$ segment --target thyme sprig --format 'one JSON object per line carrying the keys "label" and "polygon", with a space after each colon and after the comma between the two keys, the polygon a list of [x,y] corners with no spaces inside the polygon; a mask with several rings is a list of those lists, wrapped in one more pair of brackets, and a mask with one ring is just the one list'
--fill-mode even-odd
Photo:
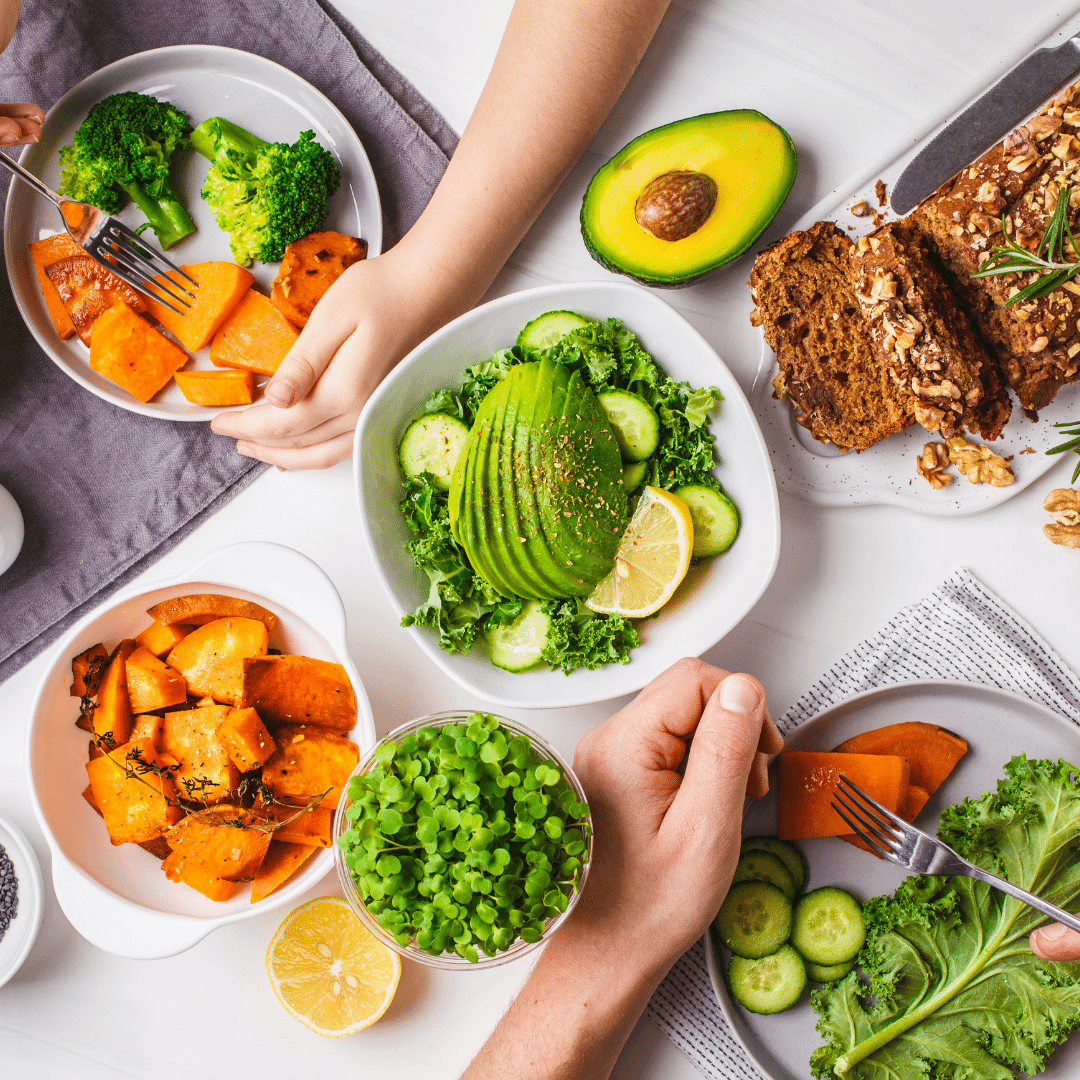
{"label": "thyme sprig", "polygon": [[[1071,450],[1080,457],[1080,421],[1066,421],[1053,424],[1054,429],[1060,429],[1068,438],[1063,442],[1047,450],[1046,455],[1054,455],[1066,452]],[[1080,461],[1079,459],[1069,484],[1075,484],[1080,477]]]}
{"label": "thyme sprig", "polygon": [[[971,278],[985,278],[998,275],[1036,273],[1037,277],[1006,300],[1004,306],[1020,303],[1046,295],[1080,274],[1080,249],[1068,223],[1068,215],[1071,187],[1066,187],[1059,195],[1054,211],[1036,248],[1030,252],[1006,233],[1004,214],[1001,219],[1003,242],[991,250],[989,258],[980,270],[972,274]],[[1076,260],[1068,259],[1070,252]]]}

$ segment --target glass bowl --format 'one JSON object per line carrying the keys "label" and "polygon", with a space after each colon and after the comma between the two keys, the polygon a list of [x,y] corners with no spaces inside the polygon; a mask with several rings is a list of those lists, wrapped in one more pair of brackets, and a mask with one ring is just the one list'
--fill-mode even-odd
{"label": "glass bowl", "polygon": [[[566,909],[557,916],[548,920],[539,939],[529,943],[518,936],[508,948],[490,957],[479,951],[475,962],[450,952],[433,955],[423,950],[413,941],[407,946],[401,946],[394,936],[380,925],[376,916],[368,910],[353,879],[338,840],[351,824],[345,813],[350,804],[348,782],[340,799],[335,820],[334,853],[339,880],[347,901],[368,930],[389,948],[402,956],[432,967],[449,970],[470,970],[494,967],[519,958],[547,941],[573,910],[585,886],[593,850],[591,813],[587,818],[588,834],[584,839],[587,847],[581,856],[582,865],[576,891],[569,896]],[[396,728],[379,741],[361,760],[349,778],[364,774],[373,767],[378,749],[389,743],[400,743],[404,737],[426,727],[438,728],[457,723],[467,724],[477,712],[493,717],[513,735],[526,737],[543,760],[549,760],[561,770],[569,787],[580,802],[586,802],[584,791],[569,765],[541,736],[521,723],[499,715],[478,710],[456,710],[426,716]]]}

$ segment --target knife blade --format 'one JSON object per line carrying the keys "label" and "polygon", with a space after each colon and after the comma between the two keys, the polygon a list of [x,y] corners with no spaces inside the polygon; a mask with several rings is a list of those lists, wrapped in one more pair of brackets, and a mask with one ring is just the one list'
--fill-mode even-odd
{"label": "knife blade", "polygon": [[1080,36],[1076,36],[1057,47],[1040,49],[1028,56],[951,122],[907,165],[893,189],[890,201],[893,212],[903,216],[962,168],[972,162],[1037,108],[1051,98],[1056,91],[1080,71]]}

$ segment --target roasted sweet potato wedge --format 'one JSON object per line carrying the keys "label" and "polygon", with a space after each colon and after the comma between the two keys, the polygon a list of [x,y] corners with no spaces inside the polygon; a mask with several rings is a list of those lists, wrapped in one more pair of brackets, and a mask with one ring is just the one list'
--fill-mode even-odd
{"label": "roasted sweet potato wedge", "polygon": [[135,638],[137,644],[147,649],[157,657],[162,658],[176,645],[182,640],[191,629],[191,625],[176,624],[167,626],[155,620]]}
{"label": "roasted sweet potato wedge", "polygon": [[117,302],[102,312],[95,323],[90,345],[90,364],[92,369],[112,381],[142,402],[149,402],[172,378],[175,372],[187,362],[188,355],[124,303]]}
{"label": "roasted sweet potato wedge", "polygon": [[315,847],[272,840],[262,864],[252,880],[251,893],[251,903],[254,904],[277,889],[296,873],[307,859],[319,849]]}
{"label": "roasted sweet potato wedge", "polygon": [[60,337],[65,340],[75,334],[75,328],[56,287],[46,273],[46,268],[62,259],[86,254],[66,232],[32,242],[29,246],[29,251],[33,260],[36,274],[48,312]]}
{"label": "roasted sweet potato wedge", "polygon": [[241,617],[228,617],[209,622],[193,630],[168,654],[167,663],[184,675],[189,692],[195,695],[209,695],[217,701],[237,705],[241,699],[243,676],[243,661],[248,658],[265,656],[268,645],[267,627],[261,620]]}
{"label": "roasted sweet potato wedge", "polygon": [[910,767],[910,783],[924,789],[931,797],[968,750],[967,741],[940,726],[924,722],[902,722],[863,732],[845,741],[835,748],[835,752],[865,754],[891,755],[908,758]]}
{"label": "roasted sweet potato wedge", "polygon": [[231,596],[219,594],[189,594],[164,601],[148,609],[148,614],[159,623],[169,626],[180,623],[190,626],[202,625],[215,620],[228,617],[239,617],[258,620],[264,623],[268,631],[274,628],[278,617],[274,613],[252,602]]}
{"label": "roasted sweet potato wedge", "polygon": [[357,716],[356,697],[343,666],[314,658],[286,655],[277,655],[248,659],[243,662],[243,680],[240,705],[257,709],[261,718],[271,728],[284,724],[310,723],[343,734],[350,732],[355,725]]}
{"label": "roasted sweet potato wedge", "polygon": [[252,371],[204,371],[176,372],[174,377],[184,397],[191,403],[216,408],[253,403],[255,391],[254,376]]}
{"label": "roasted sweet potato wedge", "polygon": [[94,736],[111,745],[118,746],[128,741],[131,729],[132,715],[127,688],[126,660],[135,649],[134,639],[125,639],[117,649],[103,677],[99,688],[96,705],[90,717]]}
{"label": "roasted sweet potato wedge", "polygon": [[164,722],[164,717],[153,713],[134,716],[130,739],[150,739],[157,751],[161,751],[161,744]]}
{"label": "roasted sweet potato wedge", "polygon": [[105,267],[79,249],[79,254],[63,258],[46,266],[44,272],[55,288],[74,328],[84,343],[90,345],[94,326],[99,317],[114,304],[122,303],[135,313],[146,311],[146,304],[138,293]]}
{"label": "roasted sweet potato wedge", "polygon": [[272,304],[268,298],[252,288],[246,294],[216,334],[210,348],[210,359],[214,366],[247,370],[255,374],[273,375],[297,339],[299,331]]}
{"label": "roasted sweet potato wedge", "polygon": [[139,646],[127,658],[126,671],[129,701],[132,712],[137,714],[149,712],[185,702],[187,698],[187,690],[184,678],[179,672],[167,665],[145,647]]}
{"label": "roasted sweet potato wedge", "polygon": [[229,881],[209,873],[196,862],[187,859],[185,855],[171,850],[162,863],[162,868],[169,880],[186,884],[213,901],[222,902],[230,899],[242,888],[242,883]]}
{"label": "roasted sweet potato wedge", "polygon": [[179,857],[175,865],[182,870],[185,865],[194,865],[212,878],[221,878],[227,881],[240,882],[251,880],[263,861],[270,841],[270,834],[259,827],[258,820],[248,811],[234,806],[224,805],[190,814],[167,831],[165,837],[174,854]]}
{"label": "roasted sweet potato wedge", "polygon": [[275,752],[276,744],[254,708],[239,708],[229,711],[216,730],[216,738],[240,772],[251,772],[258,768]]}
{"label": "roasted sweet potato wedge", "polygon": [[309,726],[283,726],[274,732],[277,749],[262,767],[262,780],[278,798],[306,801],[325,791],[320,806],[332,809],[336,806],[346,781],[359,760],[359,750],[355,743],[333,732]]}
{"label": "roasted sweet potato wedge", "polygon": [[348,267],[366,257],[368,245],[365,240],[330,231],[313,232],[287,246],[277,275],[272,285],[271,302],[286,319],[300,327],[305,326],[315,306],[330,287]]}
{"label": "roasted sweet potato wedge", "polygon": [[193,301],[181,314],[152,299],[148,303],[151,314],[190,351],[197,352],[208,344],[218,329],[255,280],[249,271],[231,262],[213,261],[195,264],[185,264],[180,269],[199,284]]}
{"label": "roasted sweet potato wedge", "polygon": [[139,739],[126,743],[87,763],[86,768],[95,802],[100,809],[113,844],[140,843],[157,838],[180,818],[184,812],[175,803],[175,790],[169,776],[153,770],[160,762],[150,739]]}
{"label": "roasted sweet potato wedge", "polygon": [[110,653],[103,643],[98,643],[76,656],[72,660],[72,682],[69,695],[76,697],[87,696],[93,697],[98,691]]}
{"label": "roasted sweet potato wedge", "polygon": [[295,808],[278,804],[264,805],[258,798],[252,811],[272,822],[280,823],[273,833],[274,839],[282,842],[297,843],[305,846],[330,847],[333,841],[332,835],[334,810],[326,807],[315,807],[299,812],[302,808]]}
{"label": "roasted sweet potato wedge", "polygon": [[237,769],[216,737],[216,729],[231,710],[228,706],[213,706],[208,708],[169,712],[164,715],[159,744],[163,753],[171,755],[181,767],[175,776],[176,787],[183,798],[214,805],[237,788],[239,776]]}

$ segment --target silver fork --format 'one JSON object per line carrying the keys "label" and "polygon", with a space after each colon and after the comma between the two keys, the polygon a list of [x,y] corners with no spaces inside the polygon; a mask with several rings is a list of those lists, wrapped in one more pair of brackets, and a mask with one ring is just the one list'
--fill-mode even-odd
{"label": "silver fork", "polygon": [[150,249],[134,231],[103,211],[88,204],[67,200],[55,192],[18,162],[5,154],[0,153],[0,163],[40,194],[51,201],[61,213],[67,233],[91,257],[130,286],[179,314],[190,308],[198,283],[167,259]]}
{"label": "silver fork", "polygon": [[981,881],[1009,895],[1074,930],[1080,932],[1080,918],[1014,885],[1007,880],[982,869],[963,858],[946,844],[914,827],[865,793],[845,776],[841,775],[832,806],[856,835],[881,857],[915,873],[945,876],[968,876]]}

